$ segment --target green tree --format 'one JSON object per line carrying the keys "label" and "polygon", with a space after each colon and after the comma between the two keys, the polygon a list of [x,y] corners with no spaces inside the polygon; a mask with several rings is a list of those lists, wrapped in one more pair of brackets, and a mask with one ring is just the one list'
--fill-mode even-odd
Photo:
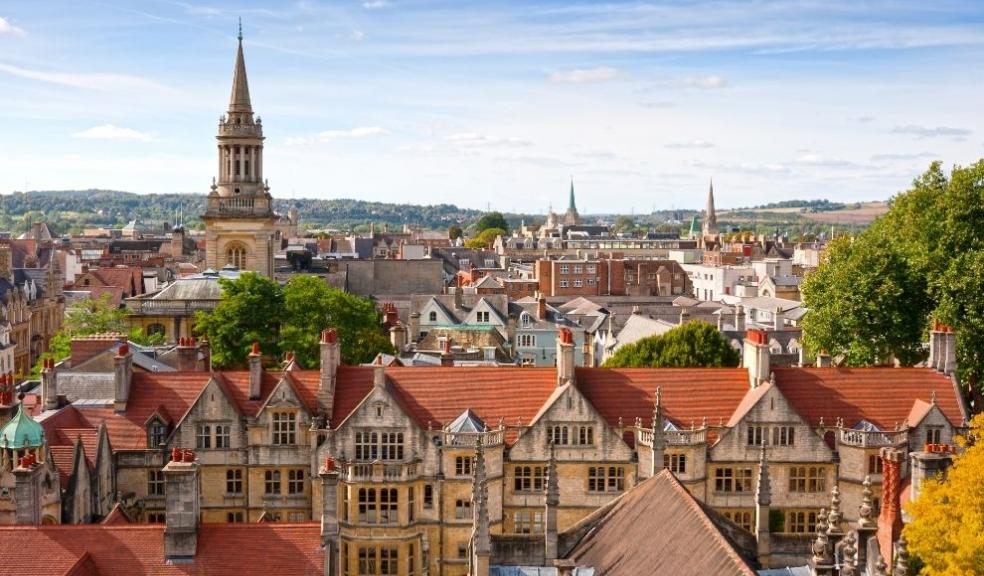
{"label": "green tree", "polygon": [[809,311],[802,322],[806,347],[814,351],[825,350],[834,357],[843,357],[844,364],[852,366],[883,364],[894,358],[906,366],[922,360],[921,338],[929,305],[925,282],[895,247],[871,237],[862,236],[855,240],[844,237],[829,243],[823,264],[807,277],[802,287],[803,302]]}
{"label": "green tree", "polygon": [[740,361],[739,352],[733,348],[713,325],[699,321],[693,321],[672,329],[664,334],[645,338],[621,348],[604,363],[604,367],[613,368],[690,367],[736,367]]}
{"label": "green tree", "polygon": [[474,227],[476,234],[481,232],[487,229],[494,228],[500,229],[506,231],[510,230],[508,224],[503,215],[499,212],[490,212],[483,215],[476,223]]}
{"label": "green tree", "polygon": [[463,231],[461,227],[457,225],[451,225],[448,229],[448,235],[449,239],[453,241],[463,236]]}
{"label": "green tree", "polygon": [[82,299],[74,301],[66,309],[61,329],[50,340],[47,352],[43,353],[32,368],[31,377],[38,377],[44,360],[53,359],[57,362],[70,356],[72,337],[106,333],[127,333],[126,311],[113,305],[109,294],[104,294],[97,299]]}
{"label": "green tree", "polygon": [[499,228],[487,228],[473,238],[467,240],[464,244],[466,247],[474,249],[483,249],[490,248],[498,236],[506,235],[506,230]]}
{"label": "green tree", "polygon": [[635,230],[636,224],[632,217],[622,215],[617,217],[613,226],[613,232],[619,233],[622,232],[629,232]]}
{"label": "green tree", "polygon": [[[904,361],[913,361],[912,351],[918,348],[931,317],[954,327],[957,337],[958,378],[979,395],[984,369],[984,314],[980,294],[984,273],[981,253],[984,249],[984,159],[966,167],[955,166],[948,174],[937,161],[914,182],[909,190],[893,198],[888,212],[859,235],[860,248],[845,249],[852,254],[831,255],[804,283],[804,299],[810,311],[804,319],[804,339],[825,348],[830,342],[854,351],[848,361],[858,364],[881,361],[886,350]],[[840,281],[835,289],[823,289],[820,284],[846,276],[859,278],[872,277],[864,269],[873,263],[902,267],[902,271],[882,269],[893,277],[888,283],[870,279],[879,290]],[[853,302],[854,306],[841,310],[823,304],[831,298],[842,302],[865,298],[868,303]],[[815,306],[821,306],[821,318],[813,320]],[[912,327],[913,321],[919,324],[918,331]],[[875,333],[886,330],[892,333],[885,335]]]}
{"label": "green tree", "polygon": [[380,316],[372,301],[334,288],[316,276],[300,275],[292,278],[283,289],[283,324],[281,330],[281,350],[293,351],[298,362],[305,367],[318,367],[320,359],[319,341],[321,331],[332,326],[338,330],[341,348],[342,361],[347,364],[358,364],[370,362],[379,352],[394,353],[393,348],[380,326]]}
{"label": "green tree", "polygon": [[212,312],[199,312],[196,316],[196,332],[207,335],[210,344],[213,364],[218,367],[244,366],[252,342],[258,342],[267,359],[279,357],[280,324],[284,307],[284,296],[282,287],[275,281],[252,272],[245,272],[236,279],[219,278],[219,282],[222,287],[222,298]]}
{"label": "green tree", "polygon": [[904,528],[909,552],[923,566],[919,573],[928,576],[966,576],[984,574],[984,516],[981,512],[981,504],[984,500],[984,485],[980,481],[984,474],[984,443],[980,442],[984,435],[984,416],[978,415],[971,423],[970,437],[977,440],[971,444],[960,438],[964,450],[954,460],[947,472],[946,479],[926,479],[921,483],[919,497],[908,503],[906,508],[912,519]]}

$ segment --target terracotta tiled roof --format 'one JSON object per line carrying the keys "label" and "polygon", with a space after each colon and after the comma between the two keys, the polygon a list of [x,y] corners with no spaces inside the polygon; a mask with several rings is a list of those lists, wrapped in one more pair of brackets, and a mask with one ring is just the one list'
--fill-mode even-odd
{"label": "terracotta tiled roof", "polygon": [[94,462],[96,454],[98,442],[98,431],[95,427],[75,428],[71,428],[61,427],[57,429],[58,439],[57,444],[64,445],[74,446],[77,439],[81,438],[86,459],[89,465],[92,466]]}
{"label": "terracotta tiled roof", "polygon": [[556,370],[551,368],[486,367],[450,368],[444,367],[397,367],[386,369],[386,376],[396,397],[419,425],[425,429],[431,422],[436,430],[448,424],[469,408],[493,429],[501,419],[507,424],[514,424],[518,421],[525,425],[530,423],[556,388]]}
{"label": "terracotta tiled roof", "polygon": [[851,427],[861,420],[867,420],[885,431],[906,421],[916,401],[930,402],[935,392],[937,404],[953,425],[960,425],[965,416],[961,401],[949,377],[927,368],[776,368],[775,372],[778,388],[801,415],[813,425],[818,425],[821,416],[827,424],[831,424],[838,418],[842,418],[846,426]]}
{"label": "terracotta tiled roof", "polygon": [[748,372],[741,368],[662,368],[658,369],[576,369],[577,386],[610,425],[616,425],[620,416],[626,426],[633,425],[637,416],[647,428],[651,422],[656,387],[661,387],[665,417],[679,427],[699,426],[705,417],[710,425],[715,425],[720,421],[727,422],[749,389]]}
{"label": "terracotta tiled roof", "polygon": [[131,519],[121,504],[117,502],[109,514],[101,522],[102,525],[127,525],[132,523]]}
{"label": "terracotta tiled roof", "polygon": [[705,510],[668,470],[663,470],[657,475],[644,481],[615,501],[611,506],[601,509],[573,527],[570,532],[584,531],[584,535],[567,556],[579,566],[592,567],[596,573],[611,576],[635,576],[641,574],[671,574],[675,576],[703,576],[707,575],[754,576],[756,572],[734,544],[717,527]]}
{"label": "terracotta tiled roof", "polygon": [[[323,574],[323,554],[320,548],[319,524],[204,524],[200,526],[195,560],[191,563],[168,565],[164,562],[164,525],[94,525],[27,527],[0,527],[0,575],[64,576],[70,574],[109,576],[155,575],[238,576],[285,574],[307,576]],[[83,565],[86,552],[90,556],[92,566],[86,571],[72,571]]]}
{"label": "terracotta tiled roof", "polygon": [[57,446],[49,446],[52,462],[58,471],[60,484],[63,489],[67,488],[70,476],[73,471],[74,457],[74,446],[68,445],[61,445]]}
{"label": "terracotta tiled roof", "polygon": [[[264,371],[260,389],[260,397],[256,399],[249,399],[249,371],[226,371],[216,374],[219,378],[231,400],[245,416],[252,417],[256,415],[266,399],[278,383],[280,374]],[[181,412],[182,417],[185,412]]]}

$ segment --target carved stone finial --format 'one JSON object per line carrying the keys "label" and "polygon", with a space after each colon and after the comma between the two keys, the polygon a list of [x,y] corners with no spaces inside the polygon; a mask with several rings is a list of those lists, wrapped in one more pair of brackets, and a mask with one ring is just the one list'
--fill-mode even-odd
{"label": "carved stone finial", "polygon": [[841,550],[842,554],[842,560],[840,576],[857,576],[857,549],[855,545],[857,541],[853,530],[846,535],[843,542],[843,546]]}
{"label": "carved stone finial", "polygon": [[887,576],[887,565],[883,558],[879,557],[876,563],[874,576]]}
{"label": "carved stone finial", "polygon": [[821,508],[817,518],[816,531],[816,537],[812,547],[813,558],[812,558],[814,565],[828,565],[832,563],[832,557],[830,553],[829,540],[827,534],[827,513],[825,509]]}
{"label": "carved stone finial", "polygon": [[900,536],[896,546],[895,559],[893,573],[892,571],[893,576],[909,576],[909,569],[907,543],[903,532]]}
{"label": "carved stone finial", "polygon": [[828,534],[832,534],[841,533],[840,524],[842,520],[842,514],[840,510],[840,499],[839,486],[835,483],[832,488],[831,493],[831,507],[828,516]]}
{"label": "carved stone finial", "polygon": [[858,528],[867,528],[874,527],[876,523],[872,516],[873,512],[873,507],[870,475],[866,475],[862,484],[862,498],[859,510]]}

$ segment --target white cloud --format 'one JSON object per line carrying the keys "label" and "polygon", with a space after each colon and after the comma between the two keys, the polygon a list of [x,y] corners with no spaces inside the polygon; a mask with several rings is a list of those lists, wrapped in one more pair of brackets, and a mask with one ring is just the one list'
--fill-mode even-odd
{"label": "white cloud", "polygon": [[873,155],[871,158],[872,161],[904,161],[924,159],[935,158],[939,158],[941,155],[930,152],[919,152],[917,153],[885,153]]}
{"label": "white cloud", "polygon": [[944,126],[930,127],[918,125],[907,125],[903,126],[898,126],[893,129],[893,133],[902,134],[909,134],[921,138],[946,137],[963,138],[971,134],[971,130]]}
{"label": "white cloud", "polygon": [[364,31],[357,29],[353,29],[350,34],[349,38],[355,41],[360,41],[364,39],[365,35]]}
{"label": "white cloud", "polygon": [[728,83],[727,79],[718,75],[707,75],[709,76],[693,77],[685,79],[684,83],[687,87],[701,89],[718,89],[726,87]]}
{"label": "white cloud", "polygon": [[390,4],[385,0],[365,0],[361,3],[363,7],[368,10],[372,10],[381,9],[386,7]]}
{"label": "white cloud", "polygon": [[466,147],[527,147],[533,144],[531,141],[515,137],[503,137],[491,136],[470,132],[453,134],[446,136],[443,140],[456,145]]}
{"label": "white cloud", "polygon": [[577,69],[566,71],[560,71],[552,73],[549,77],[550,81],[558,83],[566,83],[581,84],[607,82],[615,79],[620,76],[620,72],[616,68],[602,66],[588,69]]}
{"label": "white cloud", "polygon": [[38,71],[0,63],[0,71],[23,78],[61,85],[106,92],[135,91],[145,93],[149,90],[173,92],[173,90],[146,78],[132,75],[96,73],[67,73]]}
{"label": "white cloud", "polygon": [[154,134],[141,132],[133,129],[120,127],[110,124],[105,124],[97,126],[72,134],[72,138],[103,140],[147,141],[154,140]]}
{"label": "white cloud", "polygon": [[11,24],[4,18],[0,17],[0,35],[8,34],[14,36],[22,37],[26,35],[24,30]]}
{"label": "white cloud", "polygon": [[329,130],[323,131],[312,137],[288,137],[285,142],[287,146],[296,146],[309,145],[320,142],[329,142],[344,139],[356,139],[388,135],[392,132],[384,128],[377,126],[368,126],[366,127],[358,127],[347,130]]}
{"label": "white cloud", "polygon": [[671,149],[699,149],[714,148],[714,143],[698,139],[684,142],[677,142],[666,144],[664,148]]}

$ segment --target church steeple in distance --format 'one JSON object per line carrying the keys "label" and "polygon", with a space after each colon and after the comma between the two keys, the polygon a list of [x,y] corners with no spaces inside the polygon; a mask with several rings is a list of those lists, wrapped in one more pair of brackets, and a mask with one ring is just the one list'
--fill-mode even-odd
{"label": "church steeple in distance", "polygon": [[572,226],[577,224],[579,220],[579,215],[576,206],[574,188],[573,177],[571,177],[569,197],[569,205],[564,217],[564,226]]}
{"label": "church steeple in distance", "polygon": [[714,200],[713,181],[711,178],[703,226],[703,236],[709,236],[714,235],[718,232],[715,208]]}

